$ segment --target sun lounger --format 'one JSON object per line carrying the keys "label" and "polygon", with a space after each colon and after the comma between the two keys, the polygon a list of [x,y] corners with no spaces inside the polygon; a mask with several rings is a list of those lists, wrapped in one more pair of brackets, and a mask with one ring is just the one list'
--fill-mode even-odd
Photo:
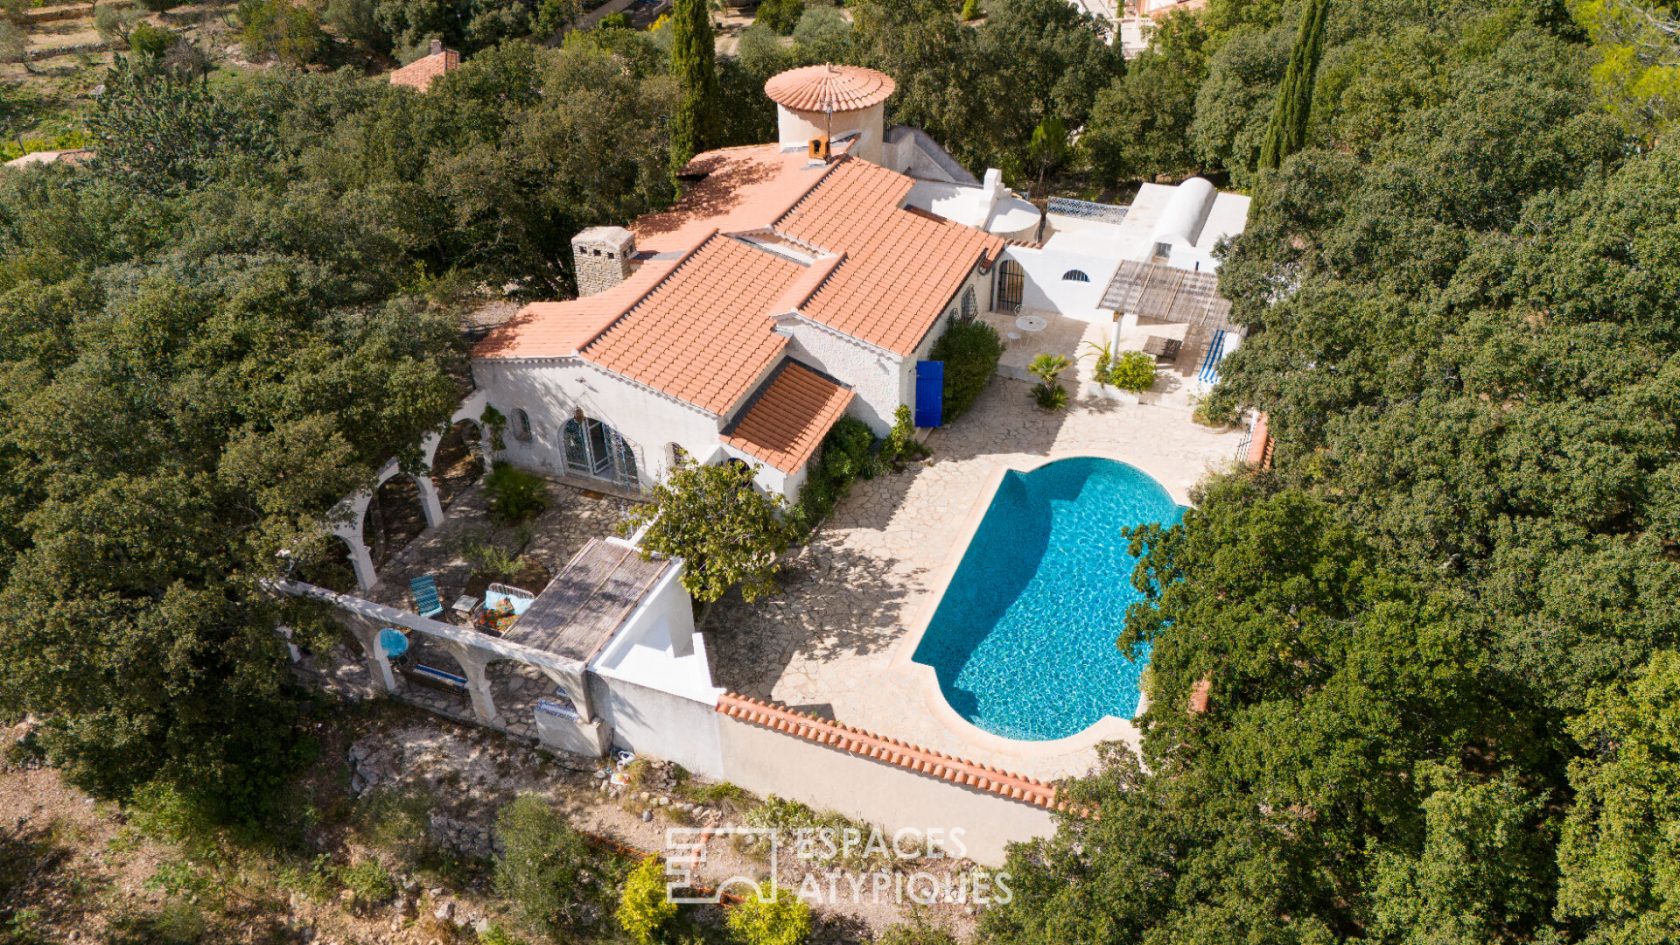
{"label": "sun lounger", "polygon": [[428,574],[411,580],[410,587],[415,609],[420,616],[429,618],[442,614],[444,610],[434,576]]}

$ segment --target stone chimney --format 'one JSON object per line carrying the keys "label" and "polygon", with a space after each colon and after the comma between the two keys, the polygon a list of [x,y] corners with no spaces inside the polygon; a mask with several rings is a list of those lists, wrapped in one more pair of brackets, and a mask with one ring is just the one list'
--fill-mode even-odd
{"label": "stone chimney", "polygon": [[433,38],[430,43],[430,55],[441,55],[444,51],[444,46],[440,38]]}
{"label": "stone chimney", "polygon": [[580,297],[596,294],[617,285],[625,280],[633,270],[632,261],[636,251],[634,234],[622,227],[592,227],[577,234],[571,241],[578,293]]}

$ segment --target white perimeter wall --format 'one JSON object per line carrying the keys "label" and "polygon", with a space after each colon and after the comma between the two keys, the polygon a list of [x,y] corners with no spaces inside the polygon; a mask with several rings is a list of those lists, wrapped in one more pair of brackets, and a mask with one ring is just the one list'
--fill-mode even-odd
{"label": "white perimeter wall", "polygon": [[831,748],[717,714],[727,780],[755,793],[794,799],[820,810],[830,810],[879,826],[889,832],[907,828],[919,831],[962,829],[969,859],[988,866],[1002,865],[1007,843],[1052,834],[1055,828],[1053,815],[1044,809],[913,772],[907,769]]}
{"label": "white perimeter wall", "polygon": [[694,773],[713,780],[726,780],[727,776],[720,739],[720,721],[725,719],[712,705],[624,680],[594,675],[591,679],[596,708],[610,728],[612,745],[637,754],[672,761]]}
{"label": "white perimeter wall", "polygon": [[[1057,245],[1058,239],[1054,237],[1044,248],[1008,246],[1003,255],[1021,265],[1023,272],[1023,309],[1055,312],[1066,316],[1088,320],[1110,321],[1111,315],[1097,315],[1105,291],[1121,261],[1118,255],[1096,255],[1069,250]],[[1065,281],[1062,276],[1070,270],[1080,270],[1090,277],[1090,282]]]}

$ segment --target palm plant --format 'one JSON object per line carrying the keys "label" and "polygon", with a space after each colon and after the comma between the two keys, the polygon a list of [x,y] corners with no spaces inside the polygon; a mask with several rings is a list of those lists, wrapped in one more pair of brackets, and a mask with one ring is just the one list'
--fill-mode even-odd
{"label": "palm plant", "polygon": [[1067,392],[1059,383],[1059,376],[1073,363],[1065,356],[1046,353],[1041,353],[1028,366],[1029,372],[1040,379],[1040,383],[1032,390],[1035,401],[1041,408],[1054,410],[1065,406],[1068,398]]}

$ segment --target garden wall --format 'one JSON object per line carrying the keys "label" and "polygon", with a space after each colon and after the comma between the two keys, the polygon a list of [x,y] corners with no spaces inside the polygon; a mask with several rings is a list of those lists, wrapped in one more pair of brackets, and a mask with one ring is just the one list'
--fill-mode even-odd
{"label": "garden wall", "polygon": [[950,781],[720,714],[720,731],[726,779],[750,791],[797,800],[819,810],[831,810],[888,830],[946,831],[961,827],[967,857],[982,865],[999,866],[1004,860],[1006,843],[1050,835],[1055,831],[1054,814],[1044,807]]}

